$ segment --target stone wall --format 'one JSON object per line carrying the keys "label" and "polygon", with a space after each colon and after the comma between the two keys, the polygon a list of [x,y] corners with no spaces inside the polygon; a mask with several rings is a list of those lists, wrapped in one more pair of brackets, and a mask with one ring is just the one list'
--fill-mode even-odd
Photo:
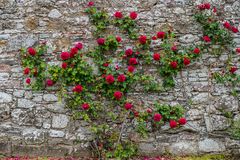
{"label": "stone wall", "polygon": [[[46,40],[48,45],[50,45],[49,53],[60,51],[66,49],[76,41],[80,41],[84,43],[86,49],[95,43],[92,33],[93,28],[90,23],[88,17],[84,12],[87,2],[86,0],[0,0],[0,154],[17,155],[38,155],[63,156],[68,154],[77,155],[88,155],[87,149],[88,145],[87,141],[92,137],[86,123],[71,120],[70,113],[58,100],[56,94],[47,91],[39,92],[28,90],[24,85],[23,71],[20,65],[19,54],[18,50],[22,47],[28,47],[36,44],[41,40]],[[164,103],[177,104],[181,104],[186,107],[188,124],[183,128],[172,133],[168,131],[168,127],[164,126],[162,131],[154,133],[147,139],[139,140],[139,146],[141,154],[161,154],[165,152],[169,152],[175,154],[196,154],[220,152],[229,152],[240,153],[240,142],[230,138],[226,131],[230,125],[228,118],[224,116],[223,110],[232,112],[235,118],[239,116],[239,97],[234,97],[230,95],[231,89],[222,85],[214,83],[209,77],[211,70],[220,70],[227,56],[223,55],[219,57],[205,54],[200,60],[187,69],[182,71],[182,78],[179,74],[175,79],[177,83],[176,87],[172,90],[166,93],[157,93],[147,94],[137,93],[133,94],[133,98],[137,100],[141,99],[146,105],[151,103],[155,100],[159,100]],[[126,13],[133,10],[139,13],[138,23],[141,28],[141,32],[153,34],[160,30],[163,24],[169,24],[173,26],[180,43],[187,44],[197,43],[200,39],[201,35],[201,28],[193,20],[192,15],[195,8],[194,6],[203,1],[193,0],[97,0],[96,5],[106,8],[111,15],[115,11],[120,10]],[[240,13],[240,2],[235,0],[212,0],[216,5],[221,5],[226,12],[226,18],[233,19],[239,23]],[[240,34],[236,34],[235,40],[240,47]],[[239,62],[239,58],[235,60]]]}

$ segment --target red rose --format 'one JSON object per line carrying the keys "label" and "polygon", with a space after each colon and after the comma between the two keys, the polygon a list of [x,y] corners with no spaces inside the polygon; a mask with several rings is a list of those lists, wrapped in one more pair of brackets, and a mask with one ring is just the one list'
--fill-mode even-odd
{"label": "red rose", "polygon": [[233,74],[239,69],[235,66],[232,66],[229,71]]}
{"label": "red rose", "polygon": [[175,45],[173,46],[172,46],[171,50],[173,51],[177,51],[177,46]]}
{"label": "red rose", "polygon": [[78,48],[74,47],[75,48],[71,48],[70,55],[71,58],[75,56],[74,55],[78,53]]}
{"label": "red rose", "polygon": [[147,111],[147,113],[152,113],[152,109],[150,108],[148,108]]}
{"label": "red rose", "polygon": [[174,120],[170,120],[170,124],[169,122],[171,128],[173,128],[177,127],[177,122]]}
{"label": "red rose", "polygon": [[130,12],[130,13],[129,17],[133,20],[135,20],[137,18],[138,14],[135,12]]}
{"label": "red rose", "polygon": [[117,18],[122,18],[123,16],[121,12],[120,11],[116,11],[118,12],[115,12],[114,16]]}
{"label": "red rose", "polygon": [[157,37],[163,39],[165,36],[165,32],[158,32],[157,35]]}
{"label": "red rose", "polygon": [[183,62],[185,66],[189,65],[191,62],[189,58],[184,57],[184,58]]}
{"label": "red rose", "polygon": [[226,22],[224,22],[223,26],[228,29],[232,28],[231,27],[230,23]]}
{"label": "red rose", "polygon": [[81,85],[77,85],[73,88],[73,92],[77,92],[78,93],[82,92],[83,88]]}
{"label": "red rose", "polygon": [[66,60],[70,58],[70,54],[67,52],[62,52],[61,54],[61,58],[62,60]]}
{"label": "red rose", "polygon": [[120,36],[116,36],[117,43],[118,41],[120,43],[122,40]]}
{"label": "red rose", "polygon": [[155,113],[154,116],[154,120],[155,122],[159,122],[162,118],[161,114],[157,113]]}
{"label": "red rose", "polygon": [[27,78],[26,81],[27,84],[30,84],[31,83],[31,79],[29,78]]}
{"label": "red rose", "polygon": [[198,4],[198,9],[203,10],[205,9],[205,5],[204,4],[200,4],[199,6]]}
{"label": "red rose", "polygon": [[176,69],[178,67],[178,63],[176,61],[172,61],[170,64],[170,66],[174,69]]}
{"label": "red rose", "polygon": [[236,27],[232,27],[231,29],[233,33],[238,33],[239,31]]}
{"label": "red rose", "polygon": [[75,44],[75,48],[78,48],[76,49],[81,50],[83,48],[83,44],[79,42]]}
{"label": "red rose", "polygon": [[118,82],[123,82],[127,79],[126,78],[124,74],[120,74],[118,77]]}
{"label": "red rose", "polygon": [[239,53],[240,53],[240,48],[236,48],[236,52]]}
{"label": "red rose", "polygon": [[217,11],[216,7],[214,7],[213,10],[214,13],[218,12]]}
{"label": "red rose", "polygon": [[114,82],[114,76],[110,74],[111,75],[107,75],[105,78],[106,82],[109,84],[115,83]]}
{"label": "red rose", "polygon": [[180,118],[178,121],[179,124],[181,125],[185,125],[187,122],[185,118]]}
{"label": "red rose", "polygon": [[67,68],[67,63],[65,62],[62,63],[62,68],[65,69]]}
{"label": "red rose", "polygon": [[155,53],[153,54],[153,58],[155,61],[159,61],[160,59],[160,54],[159,53]]}
{"label": "red rose", "polygon": [[104,67],[108,67],[109,66],[109,62],[108,64],[107,62],[103,64]]}
{"label": "red rose", "polygon": [[146,44],[147,38],[145,35],[141,35],[139,38],[140,45],[141,44]]}
{"label": "red rose", "polygon": [[47,86],[53,86],[54,83],[53,82],[51,79],[47,79],[46,82]]}
{"label": "red rose", "polygon": [[192,51],[196,54],[199,54],[200,53],[200,49],[198,48],[196,48]]}
{"label": "red rose", "polygon": [[211,6],[210,3],[205,3],[204,5],[205,9],[210,9]]}
{"label": "red rose", "polygon": [[129,60],[129,64],[132,65],[136,65],[138,63],[136,58],[130,58]]}
{"label": "red rose", "polygon": [[134,72],[135,69],[134,66],[128,66],[128,72],[132,72],[130,73]]}
{"label": "red rose", "polygon": [[24,74],[27,75],[30,73],[30,68],[25,68],[24,70]]}
{"label": "red rose", "polygon": [[99,38],[98,40],[97,38],[97,43],[100,45],[104,45],[105,43],[105,39],[103,38]]}
{"label": "red rose", "polygon": [[204,36],[203,39],[205,42],[210,42],[211,40],[208,36]]}
{"label": "red rose", "polygon": [[84,110],[88,110],[90,107],[91,106],[87,103],[83,103],[85,104],[82,104],[82,109]]}
{"label": "red rose", "polygon": [[157,40],[157,38],[158,37],[154,36],[153,35],[152,40]]}
{"label": "red rose", "polygon": [[114,96],[116,100],[120,100],[121,99],[123,94],[121,93],[123,92],[117,91],[115,93],[114,91]]}
{"label": "red rose", "polygon": [[130,103],[125,103],[124,107],[125,107],[126,110],[128,110],[132,108],[134,106]]}
{"label": "red rose", "polygon": [[127,49],[125,52],[126,57],[127,56],[131,56],[133,53],[132,49]]}
{"label": "red rose", "polygon": [[89,7],[93,6],[94,4],[93,0],[92,2],[91,0],[88,4]]}
{"label": "red rose", "polygon": [[28,48],[28,53],[33,56],[37,55],[36,54],[36,50],[33,48]]}

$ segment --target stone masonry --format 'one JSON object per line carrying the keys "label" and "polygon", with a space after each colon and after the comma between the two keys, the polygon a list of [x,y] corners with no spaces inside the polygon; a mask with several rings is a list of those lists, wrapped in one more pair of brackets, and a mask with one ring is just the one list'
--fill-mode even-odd
{"label": "stone masonry", "polygon": [[[57,156],[72,155],[89,156],[88,147],[88,141],[92,138],[87,122],[75,121],[71,120],[71,114],[58,99],[56,93],[45,91],[33,91],[25,87],[23,73],[20,63],[18,50],[22,47],[27,47],[35,45],[41,40],[46,40],[50,48],[49,53],[65,50],[75,42],[80,41],[84,43],[84,50],[96,44],[92,34],[93,29],[84,10],[88,1],[84,0],[0,0],[0,155],[42,155]],[[144,154],[159,155],[168,152],[179,155],[186,154],[223,153],[227,152],[240,153],[240,142],[231,138],[227,132],[230,125],[229,119],[225,117],[223,111],[233,113],[235,118],[240,116],[239,109],[240,97],[232,97],[230,88],[216,83],[209,78],[210,70],[220,70],[226,58],[226,54],[219,57],[206,54],[198,61],[193,64],[176,77],[176,88],[166,93],[153,93],[149,94],[135,93],[131,95],[136,101],[140,99],[147,105],[153,103],[153,100],[159,100],[163,103],[180,104],[186,107],[188,124],[172,134],[167,125],[160,131],[152,134],[148,139],[138,140],[140,153]],[[186,45],[198,42],[202,36],[200,27],[193,20],[192,16],[196,5],[203,1],[196,0],[96,0],[95,5],[106,8],[111,15],[118,10],[122,11],[127,14],[131,11],[136,11],[140,14],[137,22],[140,27],[140,32],[153,34],[160,30],[165,23],[173,26],[180,43]],[[221,5],[226,14],[226,19],[233,19],[239,25],[240,17],[240,0],[212,0],[212,4]],[[240,33],[233,38],[240,48]],[[238,57],[235,62],[240,62]]]}

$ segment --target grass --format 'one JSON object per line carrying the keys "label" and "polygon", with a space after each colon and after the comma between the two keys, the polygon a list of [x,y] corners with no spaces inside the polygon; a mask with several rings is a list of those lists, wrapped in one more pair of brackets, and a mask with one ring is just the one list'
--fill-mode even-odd
{"label": "grass", "polygon": [[179,157],[173,159],[175,160],[233,160],[233,159],[226,155],[212,155],[208,154],[210,155],[196,156],[184,157]]}

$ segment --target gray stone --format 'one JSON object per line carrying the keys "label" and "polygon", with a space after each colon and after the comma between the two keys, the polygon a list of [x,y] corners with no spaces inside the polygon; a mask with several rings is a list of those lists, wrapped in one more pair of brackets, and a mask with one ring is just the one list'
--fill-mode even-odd
{"label": "gray stone", "polygon": [[196,154],[198,149],[198,144],[195,142],[184,141],[182,142],[172,143],[174,144],[170,145],[169,149],[170,153],[174,154],[175,155],[181,156],[182,155],[189,155]]}
{"label": "gray stone", "polygon": [[60,10],[54,9],[50,11],[48,15],[49,18],[57,19],[61,17],[63,15],[58,11]]}
{"label": "gray stone", "polygon": [[200,152],[208,153],[213,152],[222,152],[226,150],[224,143],[221,142],[221,141],[207,138],[203,140],[198,143]]}
{"label": "gray stone", "polygon": [[68,116],[61,114],[57,115],[54,115],[52,121],[52,127],[55,128],[63,128],[67,127],[69,120]]}
{"label": "gray stone", "polygon": [[10,38],[10,34],[0,34],[0,40],[8,40]]}
{"label": "gray stone", "polygon": [[223,116],[219,115],[210,115],[209,117],[207,116],[205,117],[205,121],[207,128],[207,129],[209,132],[213,131],[226,130],[231,124],[231,123],[230,119],[227,118]]}
{"label": "gray stone", "polygon": [[34,95],[33,99],[32,100],[32,101],[37,102],[41,102],[43,100],[43,96],[41,95]]}
{"label": "gray stone", "polygon": [[6,104],[0,104],[0,122],[9,118],[10,116],[10,106]]}
{"label": "gray stone", "polygon": [[63,131],[51,130],[49,132],[49,136],[55,138],[61,138],[65,136],[65,133]]}
{"label": "gray stone", "polygon": [[43,97],[44,101],[51,102],[57,101],[58,99],[58,97],[53,94],[44,94]]}
{"label": "gray stone", "polygon": [[16,107],[23,108],[31,108],[35,106],[35,103],[29,100],[25,99],[18,99],[18,106]]}
{"label": "gray stone", "polygon": [[59,102],[55,102],[57,103],[50,104],[45,107],[51,111],[60,113],[65,112],[67,111],[64,109],[65,105],[64,104],[66,103]]}
{"label": "gray stone", "polygon": [[9,73],[0,73],[0,81],[4,81],[9,79]]}
{"label": "gray stone", "polygon": [[200,93],[198,94],[192,98],[193,105],[194,104],[201,104],[207,102],[209,102],[211,99],[211,95],[208,94],[210,93]]}
{"label": "gray stone", "polygon": [[12,35],[10,39],[7,47],[9,48],[9,51],[16,51],[20,49],[18,48],[24,47],[28,47],[32,46],[38,41],[38,37],[36,35],[30,34],[26,35],[22,34],[18,34],[20,35],[13,36]]}
{"label": "gray stone", "polygon": [[2,92],[0,92],[0,103],[7,103],[12,102],[12,95]]}
{"label": "gray stone", "polygon": [[198,37],[191,34],[187,34],[179,38],[180,42],[185,43],[193,43],[193,42],[198,40],[199,38]]}
{"label": "gray stone", "polygon": [[25,128],[22,133],[22,134],[24,138],[26,143],[29,144],[36,144],[43,143],[45,140],[46,133],[42,130],[34,128]]}
{"label": "gray stone", "polygon": [[92,134],[87,128],[81,127],[76,131],[76,136],[78,140],[91,140],[92,139],[92,135],[90,134]]}

